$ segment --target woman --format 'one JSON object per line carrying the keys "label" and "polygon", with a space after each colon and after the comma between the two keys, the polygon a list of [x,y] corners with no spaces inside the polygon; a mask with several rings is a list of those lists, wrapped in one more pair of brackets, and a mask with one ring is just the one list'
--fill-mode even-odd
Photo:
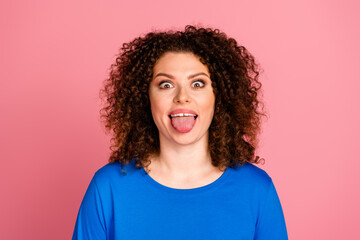
{"label": "woman", "polygon": [[258,69],[253,57],[246,49],[217,29],[186,26],[185,31],[152,32],[123,45],[121,51],[101,92],[107,103],[102,112],[106,128],[114,133],[110,162],[96,172],[82,201],[74,230],[73,239],[244,239],[287,239],[286,226],[280,202],[271,178],[262,170],[253,164],[259,162],[259,157],[254,154],[262,113],[259,109],[260,102],[258,96],[261,85],[258,80]]}

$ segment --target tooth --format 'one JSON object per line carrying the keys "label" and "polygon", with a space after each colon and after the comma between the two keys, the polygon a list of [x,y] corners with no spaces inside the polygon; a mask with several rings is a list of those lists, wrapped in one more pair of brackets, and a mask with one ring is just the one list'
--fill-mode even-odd
{"label": "tooth", "polygon": [[189,116],[193,116],[195,117],[198,115],[186,113],[180,113],[178,114],[169,115],[172,117],[182,117],[187,116],[185,117]]}

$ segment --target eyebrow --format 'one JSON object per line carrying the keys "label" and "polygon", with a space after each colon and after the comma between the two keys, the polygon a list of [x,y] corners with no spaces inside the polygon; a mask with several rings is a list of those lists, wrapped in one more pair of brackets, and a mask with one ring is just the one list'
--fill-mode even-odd
{"label": "eyebrow", "polygon": [[[203,75],[209,78],[211,78],[205,73],[202,72],[200,73],[193,74],[188,76],[188,80],[189,79],[196,77],[200,75]],[[158,73],[154,78],[154,79],[159,76],[163,76],[167,77],[171,79],[174,79],[175,77],[169,74],[162,73]]]}

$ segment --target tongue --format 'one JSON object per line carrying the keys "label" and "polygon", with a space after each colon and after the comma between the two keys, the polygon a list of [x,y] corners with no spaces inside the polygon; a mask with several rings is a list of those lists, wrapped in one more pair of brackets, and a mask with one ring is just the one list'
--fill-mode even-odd
{"label": "tongue", "polygon": [[171,119],[171,123],[174,128],[178,131],[184,133],[189,132],[193,127],[195,123],[195,120],[193,116],[189,116],[185,117],[174,117]]}

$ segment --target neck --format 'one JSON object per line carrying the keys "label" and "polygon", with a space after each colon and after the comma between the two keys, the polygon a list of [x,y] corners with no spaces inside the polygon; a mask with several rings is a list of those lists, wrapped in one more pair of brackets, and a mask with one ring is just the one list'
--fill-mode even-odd
{"label": "neck", "polygon": [[172,176],[176,178],[195,176],[201,175],[205,172],[208,172],[214,169],[214,167],[211,162],[211,156],[208,150],[208,136],[204,136],[200,141],[197,141],[191,144],[179,144],[172,142],[170,142],[160,136],[160,154],[151,158],[151,165],[157,172],[166,173],[168,176]]}

